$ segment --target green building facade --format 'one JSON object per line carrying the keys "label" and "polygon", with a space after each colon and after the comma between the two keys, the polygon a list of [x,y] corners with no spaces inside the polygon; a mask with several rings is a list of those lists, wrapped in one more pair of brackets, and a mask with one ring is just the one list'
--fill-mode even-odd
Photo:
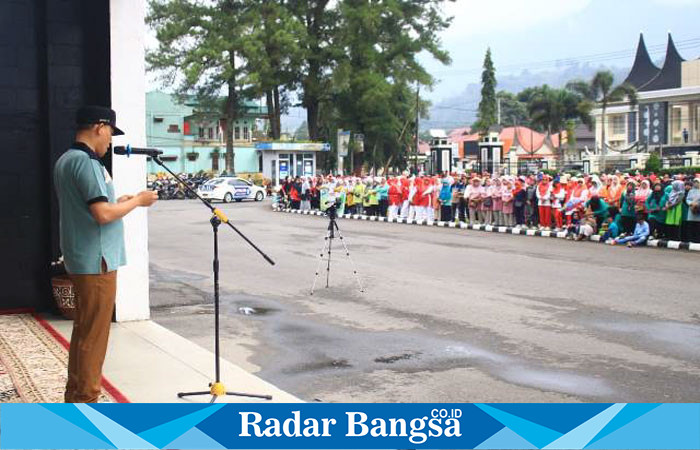
{"label": "green building facade", "polygon": [[[158,91],[151,91],[146,94],[146,127],[148,147],[158,148],[163,151],[162,159],[172,171],[183,173],[196,173],[202,171],[221,173],[225,168],[225,133],[226,123],[222,117],[198,110],[198,106],[195,101],[179,103],[174,95]],[[263,120],[267,118],[267,108],[256,101],[246,101],[234,125],[234,167],[237,173],[261,172],[261,156],[255,148],[254,141],[261,136],[264,125]],[[164,171],[154,161],[148,161],[148,174],[154,174]]]}

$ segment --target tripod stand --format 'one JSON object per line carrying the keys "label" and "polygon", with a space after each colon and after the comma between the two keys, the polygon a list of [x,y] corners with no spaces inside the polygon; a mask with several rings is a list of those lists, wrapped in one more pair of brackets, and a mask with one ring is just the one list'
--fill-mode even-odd
{"label": "tripod stand", "polygon": [[218,228],[222,223],[226,224],[238,234],[250,245],[270,264],[275,265],[274,261],[270,258],[232,224],[224,213],[220,210],[212,206],[211,203],[204,199],[193,189],[178,176],[169,169],[158,156],[154,156],[152,159],[167,171],[179,182],[185,187],[185,189],[197,198],[207,207],[211,210],[212,214],[210,221],[212,227],[214,242],[214,252],[213,263],[215,314],[214,313],[215,325],[215,381],[209,384],[209,391],[185,392],[181,392],[176,395],[180,398],[190,396],[211,395],[211,403],[215,402],[219,396],[237,396],[259,398],[269,400],[273,399],[271,395],[256,394],[237,392],[228,392],[220,379],[220,356],[219,317],[220,317],[219,276]]}
{"label": "tripod stand", "polygon": [[331,266],[332,246],[333,241],[335,238],[336,232],[345,251],[346,255],[352,266],[354,276],[358,285],[360,292],[365,292],[359,278],[354,262],[351,257],[347,246],[344,241],[344,238],[337,224],[337,205],[334,204],[327,208],[327,214],[329,218],[329,224],[327,229],[327,233],[324,239],[324,245],[321,251],[313,282],[311,289],[310,295],[313,295],[315,287],[323,260],[324,254],[327,254],[326,281],[326,288],[330,287],[329,286],[330,270]]}

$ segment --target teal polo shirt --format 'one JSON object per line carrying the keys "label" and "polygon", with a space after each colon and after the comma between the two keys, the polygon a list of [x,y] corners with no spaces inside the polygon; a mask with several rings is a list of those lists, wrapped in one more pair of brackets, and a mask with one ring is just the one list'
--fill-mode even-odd
{"label": "teal polo shirt", "polygon": [[97,224],[88,207],[95,202],[105,202],[116,203],[112,179],[95,152],[83,143],[77,142],[57,160],[54,169],[54,185],[58,196],[60,216],[60,244],[66,269],[69,274],[98,274],[102,272],[102,259],[106,264],[108,272],[126,264],[123,227],[121,218],[103,225]]}

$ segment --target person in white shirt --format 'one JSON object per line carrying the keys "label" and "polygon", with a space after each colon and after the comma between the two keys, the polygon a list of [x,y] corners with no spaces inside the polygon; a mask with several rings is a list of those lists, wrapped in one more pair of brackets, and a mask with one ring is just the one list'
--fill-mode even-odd
{"label": "person in white shirt", "polygon": [[553,182],[551,197],[551,205],[554,218],[555,225],[557,230],[559,231],[563,229],[563,207],[566,196],[566,191],[558,179]]}
{"label": "person in white shirt", "polygon": [[536,188],[536,196],[538,200],[539,215],[540,229],[549,229],[551,226],[551,214],[552,208],[551,203],[552,187],[549,176],[545,174]]}
{"label": "person in white shirt", "polygon": [[569,198],[565,206],[567,221],[567,226],[571,226],[572,222],[572,215],[575,209],[584,204],[588,200],[589,196],[588,191],[584,183],[583,178],[576,178],[571,180],[576,182],[575,186],[571,190]]}

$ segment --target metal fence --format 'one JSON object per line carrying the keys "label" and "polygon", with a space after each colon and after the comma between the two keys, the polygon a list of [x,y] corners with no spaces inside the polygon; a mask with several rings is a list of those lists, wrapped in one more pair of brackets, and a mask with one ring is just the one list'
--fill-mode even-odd
{"label": "metal fence", "polygon": [[516,164],[504,163],[492,163],[483,165],[480,163],[476,163],[471,166],[472,171],[481,173],[486,172],[504,175],[526,175],[538,173],[544,171],[572,172],[585,173],[590,171],[590,161],[576,160],[557,161],[549,160],[530,160],[528,161],[520,161]]}

